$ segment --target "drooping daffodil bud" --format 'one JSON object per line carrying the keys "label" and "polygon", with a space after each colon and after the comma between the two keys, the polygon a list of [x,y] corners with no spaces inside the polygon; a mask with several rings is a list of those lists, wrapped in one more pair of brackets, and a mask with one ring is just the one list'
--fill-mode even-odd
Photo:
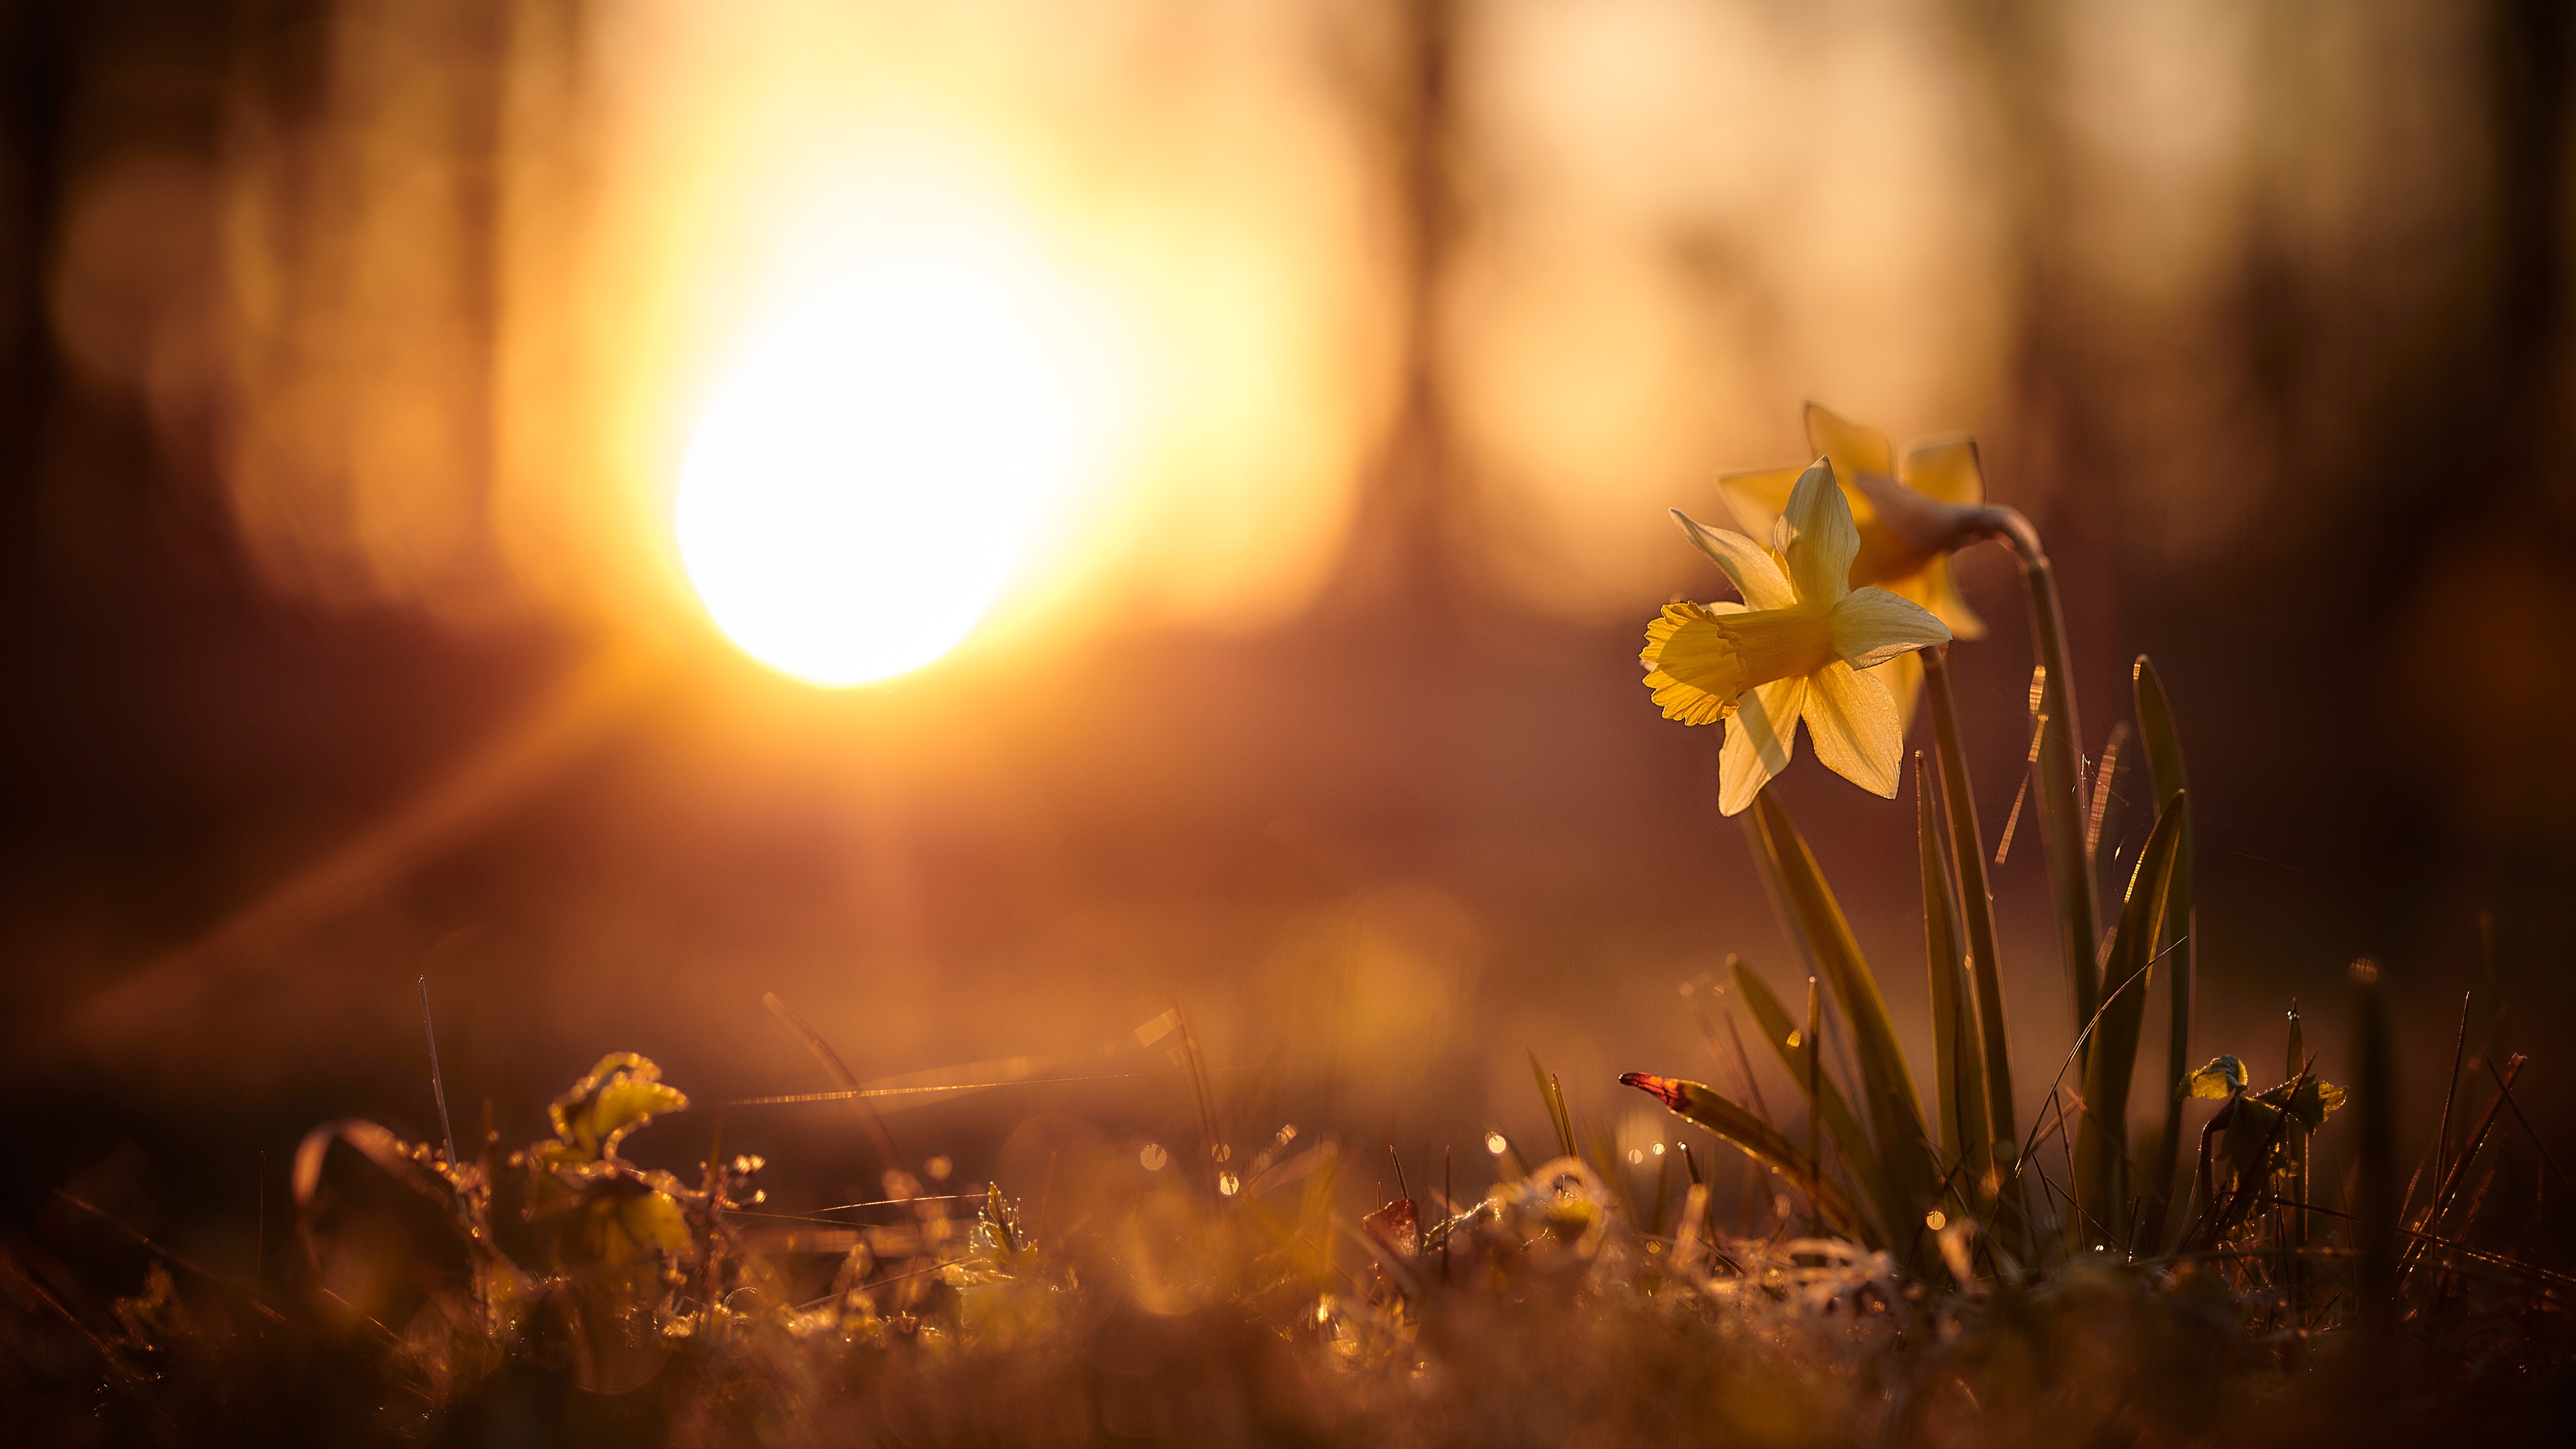
{"label": "drooping daffodil bud", "polygon": [[[1958,590],[1948,556],[1957,549],[2005,532],[2004,513],[1986,506],[1979,457],[1974,439],[1958,434],[1917,442],[1898,459],[1884,431],[1846,420],[1818,403],[1806,404],[1805,424],[1811,452],[1824,455],[1852,512],[1859,537],[1848,582],[1855,588],[1876,585],[1925,608],[1961,639],[1981,638],[1985,628]],[[1740,528],[1756,538],[1767,537],[1781,516],[1802,470],[1785,468],[1728,474],[1718,479],[1719,492]],[[1909,652],[1891,659],[1879,669],[1897,703],[1900,727],[1909,720],[1921,686],[1921,663]]]}

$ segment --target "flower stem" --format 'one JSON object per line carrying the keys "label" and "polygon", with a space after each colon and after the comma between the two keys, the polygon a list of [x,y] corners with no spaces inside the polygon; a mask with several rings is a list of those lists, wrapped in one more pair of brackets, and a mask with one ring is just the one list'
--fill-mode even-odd
{"label": "flower stem", "polygon": [[1921,651],[1929,710],[1932,719],[1953,861],[1956,867],[1966,947],[1971,969],[1983,1055],[1990,1139],[1976,1156],[1979,1168],[1990,1161],[1994,1141],[2018,1141],[1999,956],[1983,850],[1946,665],[1946,645]]}
{"label": "flower stem", "polygon": [[2016,510],[1996,508],[1999,531],[2021,559],[2028,589],[2033,651],[2042,672],[2037,713],[2046,716],[2038,760],[2040,817],[2071,990],[2074,1022],[2079,1033],[2091,1022],[2099,1005],[2098,924],[2092,869],[2085,844],[2084,785],[2079,753],[2082,740],[2063,625],[2063,611],[2051,566],[2034,528]]}
{"label": "flower stem", "polygon": [[1921,652],[1927,705],[1934,729],[1937,760],[1977,1016],[1976,1033],[1983,1056],[1988,1140],[1969,1153],[1969,1169],[2010,1195],[2013,1201],[1997,1212],[2014,1251],[2022,1251],[2018,1178],[2009,1163],[1996,1163],[1996,1146],[2018,1142],[2003,988],[1983,849],[1946,664],[1947,646],[1936,645]]}

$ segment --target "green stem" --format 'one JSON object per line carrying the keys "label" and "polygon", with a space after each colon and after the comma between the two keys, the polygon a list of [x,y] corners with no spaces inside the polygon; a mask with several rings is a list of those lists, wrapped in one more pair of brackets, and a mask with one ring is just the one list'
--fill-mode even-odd
{"label": "green stem", "polygon": [[2058,911],[2061,943],[2073,997],[2073,1020],[2079,1033],[2092,1020],[2099,1005],[2100,985],[2097,958],[2099,931],[2092,868],[2085,848],[2080,751],[2082,740],[2063,625],[2063,611],[2050,563],[2029,521],[2014,510],[1997,508],[2000,531],[2022,560],[2028,592],[2034,656],[2043,671],[2038,713],[2046,717],[2040,748],[2039,814]]}
{"label": "green stem", "polygon": [[[1998,1145],[2019,1142],[2002,979],[1982,838],[1962,747],[1946,660],[1947,645],[1921,650],[1928,709],[1933,723],[1940,778],[1977,1017],[1977,1034],[1984,1058],[1988,1142],[1971,1160],[1980,1177],[1992,1166]],[[2019,1249],[2017,1208],[1998,1215],[2015,1249]],[[2002,1171],[1999,1183],[2018,1183],[2017,1175]]]}
{"label": "green stem", "polygon": [[1946,662],[1946,645],[1922,651],[1927,700],[1933,723],[1953,860],[1956,867],[1966,947],[1972,973],[1985,1066],[1990,1143],[2018,1141],[2000,964],[1981,834],[1961,745]]}

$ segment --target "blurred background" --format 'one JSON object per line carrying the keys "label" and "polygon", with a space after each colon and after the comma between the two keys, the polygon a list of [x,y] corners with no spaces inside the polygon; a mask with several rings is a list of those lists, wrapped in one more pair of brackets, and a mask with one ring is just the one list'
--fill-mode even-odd
{"label": "blurred background", "polygon": [[[2571,620],[2569,19],[2549,0],[1994,4],[1983,0],[953,0],[943,4],[629,0],[21,0],[0,21],[0,541],[7,679],[0,943],[13,1212],[62,1182],[124,1182],[136,1221],[275,1211],[295,1135],[330,1115],[434,1132],[415,978],[428,976],[455,1115],[534,1137],[545,1100],[608,1049],[643,1050],[705,1101],[831,1085],[760,1000],[778,992],[868,1078],[1030,1053],[1093,1052],[1178,1003],[1206,1053],[1219,1132],[1253,1144],[1289,1121],[1415,1152],[1544,1133],[1530,1050],[1594,1120],[1670,1136],[1621,1069],[1728,1080],[1679,988],[1739,951],[1790,997],[1801,973],[1714,789],[1717,734],[1659,720],[1633,660],[1655,606],[1721,590],[1664,510],[1723,520],[1717,473],[1805,461],[1804,398],[1910,438],[1973,431],[1993,495],[2037,520],[2067,593],[2089,750],[2126,714],[2130,660],[2155,657],[2186,730],[2200,830],[2200,1055],[2237,1051],[2271,1081],[2291,999],[2342,1081],[2346,962],[2386,962],[2408,1072],[2439,1078],[2470,989],[2472,1049],[2534,1053],[2528,1096],[2568,1100],[2576,685],[2556,636]],[[919,400],[881,422],[932,457],[990,458],[1018,484],[900,534],[894,554],[965,591],[935,618],[862,595],[796,608],[793,517],[748,509],[691,532],[689,498],[741,499],[805,434],[774,378],[814,354]],[[1779,786],[1841,892],[1924,1070],[1929,1064],[1911,798],[1880,802],[1802,761]],[[988,1091],[893,1117],[899,1140],[980,1177],[1040,1118],[1171,1143],[1201,1130],[1182,1078]],[[1992,544],[1960,559],[1990,637],[1952,651],[1989,842],[2020,783],[2030,658],[2015,567]],[[2033,820],[1994,879],[2024,1097],[2042,1097],[2071,1032]],[[813,1201],[875,1178],[853,1120],[822,1107],[739,1112],[726,1126]],[[891,361],[813,320],[893,337]]]}

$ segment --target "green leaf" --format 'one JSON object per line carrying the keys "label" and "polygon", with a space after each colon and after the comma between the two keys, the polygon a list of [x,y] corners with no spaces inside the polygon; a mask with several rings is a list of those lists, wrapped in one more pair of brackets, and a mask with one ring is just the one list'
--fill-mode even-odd
{"label": "green leaf", "polygon": [[549,1115],[560,1142],[582,1156],[594,1159],[614,1157],[624,1138],[645,1125],[657,1114],[686,1110],[689,1104],[685,1094],[661,1082],[658,1066],[638,1053],[612,1053],[550,1105]]}
{"label": "green leaf", "polygon": [[2321,1129],[2327,1119],[2345,1103],[2346,1094],[2343,1088],[2311,1076],[2282,1083],[2252,1095],[2252,1100],[2276,1109],[2286,1105],[2305,1131],[2312,1133]]}
{"label": "green leaf", "polygon": [[[2291,1080],[2238,1097],[2222,1133],[2222,1145],[2242,1184],[2246,1174],[2266,1174],[2293,1166],[2299,1155],[2299,1134],[2317,1132],[2347,1098],[2344,1089],[2305,1073]],[[2285,1108],[2289,1119],[2282,1121]]]}
{"label": "green leaf", "polygon": [[1926,958],[1935,1054],[1934,1084],[1944,1165],[1958,1167],[1962,1203],[1973,1204],[1992,1155],[1992,1136],[1986,1125],[1986,1100],[1982,1053],[1953,896],[1928,778],[1918,755],[1916,771],[1919,853],[1926,932]]}
{"label": "green leaf", "polygon": [[1559,1142],[1561,1156],[1575,1157],[1578,1151],[1575,1134],[1560,1082],[1556,1076],[1545,1069],[1532,1050],[1529,1055],[1530,1064],[1551,1123]]}
{"label": "green leaf", "polygon": [[2106,994],[2098,1009],[2084,1077],[2085,1111],[2078,1125],[2075,1179],[2079,1206],[2089,1225],[2079,1216],[2076,1227],[2099,1226],[2125,1239],[2128,1232],[2129,1168],[2126,1111],[2154,962],[2187,805],[2187,796],[2178,796],[2164,809],[2137,862],[2106,964]]}
{"label": "green leaf", "polygon": [[2177,1089],[2176,1098],[2222,1099],[2246,1088],[2248,1078],[2242,1062],[2233,1055],[2223,1054],[2183,1076]]}
{"label": "green leaf", "polygon": [[[2180,1080],[2192,1056],[2190,1039],[2196,978],[2196,943],[2193,938],[2195,861],[2193,821],[2185,801],[2181,836],[2167,898],[2163,937],[2173,944],[2162,963],[2169,986],[2167,1077]],[[2186,795],[2188,782],[2180,737],[2161,681],[2148,658],[2141,654],[2132,667],[2137,716],[2159,814]],[[2163,1128],[2142,1194],[2143,1241],[2151,1245],[2163,1243],[2170,1203],[2177,1188],[2183,1132],[2181,1098],[2168,1100]]]}
{"label": "green leaf", "polygon": [[1792,1019],[1785,1008],[1751,967],[1739,959],[1733,963],[1733,978],[1760,1032],[1766,1037],[1802,1096],[1811,1080],[1815,1083],[1817,1100],[1810,1103],[1849,1171],[1875,1202],[1884,1196],[1875,1149],[1856,1115],[1814,1055],[1817,1046]]}
{"label": "green leaf", "polygon": [[648,1187],[640,1190],[599,1192],[581,1207],[577,1240],[564,1244],[571,1252],[568,1261],[575,1267],[597,1265],[619,1269],[638,1265],[658,1255],[682,1259],[695,1256],[696,1249],[679,1204],[666,1192]]}
{"label": "green leaf", "polygon": [[1759,793],[1748,816],[1758,852],[1804,952],[1829,985],[1851,1031],[1861,1079],[1860,1088],[1868,1112],[1892,1224],[1916,1218],[1930,1206],[1937,1175],[1920,1103],[1877,983],[1827,882],[1772,791]]}
{"label": "green leaf", "polygon": [[[1984,1058],[1988,1130],[1993,1143],[2018,1143],[2005,999],[1982,841],[1946,666],[1946,646],[1936,646],[1920,653],[1924,663],[1927,705],[1933,721],[1942,795],[1948,819],[1951,864],[1956,871],[1965,949],[1970,966]],[[1995,1224],[2011,1249],[2020,1250],[2023,1218],[2016,1212],[2002,1215]],[[2017,1177],[2007,1195],[2016,1207],[2020,1203]]]}
{"label": "green leaf", "polygon": [[1873,1248],[1884,1246],[1885,1240],[1839,1185],[1821,1175],[1815,1163],[1769,1124],[1711,1088],[1695,1082],[1631,1072],[1620,1077],[1621,1083],[1650,1092],[1676,1113],[1718,1135],[1763,1164],[1792,1178],[1809,1194],[1819,1215],[1834,1229]]}

